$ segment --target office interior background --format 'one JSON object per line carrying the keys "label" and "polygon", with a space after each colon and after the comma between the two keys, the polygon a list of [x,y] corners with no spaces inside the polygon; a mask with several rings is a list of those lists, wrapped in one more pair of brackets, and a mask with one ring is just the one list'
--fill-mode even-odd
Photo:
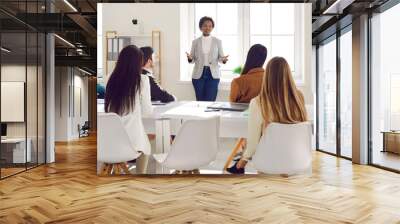
{"label": "office interior background", "polygon": [[[96,41],[91,41],[89,34],[95,37],[96,17],[95,11],[96,3],[80,3],[80,9],[86,11],[89,15],[76,14],[72,8],[61,1],[1,1],[0,5],[1,71],[1,128],[2,142],[0,146],[0,175],[2,179],[46,163],[53,163],[55,159],[55,142],[64,142],[80,138],[80,128],[88,121],[92,132],[96,127],[96,107],[90,107],[90,99],[95,102],[96,96]],[[73,13],[63,15],[64,11]]]}
{"label": "office interior background", "polygon": [[[368,220],[360,207],[364,202],[369,205],[369,218],[377,222],[392,223],[398,222],[398,174],[400,170],[399,138],[400,120],[400,69],[396,56],[400,49],[400,32],[396,29],[400,16],[400,3],[395,0],[369,0],[365,1],[351,0],[311,0],[297,2],[311,4],[311,75],[295,76],[299,87],[307,86],[306,101],[314,105],[316,162],[314,161],[313,179],[317,180],[318,188],[312,188],[320,194],[318,198],[341,194],[349,198],[357,198],[353,206],[347,207],[347,211],[359,210],[354,215],[332,206],[332,213],[320,210],[317,220],[352,222]],[[10,203],[10,199],[29,205],[34,202],[21,202],[14,197],[22,191],[21,183],[26,186],[38,179],[60,189],[66,185],[56,186],[60,178],[82,191],[97,196],[95,179],[96,167],[96,111],[96,83],[103,83],[104,70],[99,70],[96,63],[104,50],[95,45],[99,30],[97,26],[98,3],[111,3],[119,1],[102,0],[1,0],[0,5],[0,40],[1,50],[0,63],[1,115],[2,143],[0,147],[0,191],[8,196],[1,199]],[[185,80],[189,77],[179,74],[171,74],[176,80],[161,80],[161,84],[173,93],[181,89],[182,100],[194,98]],[[80,138],[81,128],[88,120],[91,137]],[[270,41],[266,46],[272,46],[273,38],[268,29],[257,34]],[[226,99],[229,86],[222,84],[219,99]],[[245,179],[251,186],[267,184],[268,180],[258,176],[263,182],[253,182],[249,179]],[[128,187],[140,187],[151,181],[143,179]],[[235,44],[235,34],[228,34],[226,42]],[[174,179],[179,186],[188,186],[184,179]],[[238,52],[232,60],[238,62],[245,52]],[[188,44],[171,46],[175,49],[188,49]],[[71,216],[78,214],[77,210],[62,210]],[[226,191],[238,181],[227,181]],[[43,192],[36,189],[29,193],[37,196]],[[290,59],[296,52],[284,52]],[[309,220],[312,214],[302,211],[306,214],[303,218]],[[293,189],[284,182],[280,187]],[[308,198],[323,203],[307,193]],[[11,210],[3,207],[2,215]],[[163,44],[164,54],[169,46]],[[386,206],[382,210],[373,206]],[[163,188],[160,192],[167,194],[167,190]],[[364,189],[360,195],[356,189]],[[121,185],[119,189],[130,190]],[[180,66],[178,61],[171,66]],[[218,180],[206,179],[210,183]],[[293,33],[287,33],[289,40]],[[161,71],[168,77],[169,72]],[[20,197],[30,197],[20,193]],[[297,67],[294,58],[292,64]],[[85,182],[78,179],[90,179]],[[107,192],[114,191],[106,187]],[[47,180],[53,176],[55,180]],[[226,75],[226,80],[232,78]],[[281,180],[273,179],[275,183]]]}

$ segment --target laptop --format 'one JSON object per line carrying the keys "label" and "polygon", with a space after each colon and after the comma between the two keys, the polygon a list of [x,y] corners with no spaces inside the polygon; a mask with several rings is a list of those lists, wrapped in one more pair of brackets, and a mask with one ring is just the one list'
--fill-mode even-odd
{"label": "laptop", "polygon": [[207,109],[223,110],[230,111],[236,111],[240,112],[244,111],[248,109],[249,105],[248,103],[240,103],[222,102],[217,102],[215,103],[214,103],[209,106],[207,106]]}

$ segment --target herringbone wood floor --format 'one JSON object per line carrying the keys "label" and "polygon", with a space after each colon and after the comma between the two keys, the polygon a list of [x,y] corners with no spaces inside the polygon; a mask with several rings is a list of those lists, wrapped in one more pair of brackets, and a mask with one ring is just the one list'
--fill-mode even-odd
{"label": "herringbone wood floor", "polygon": [[262,176],[228,177],[203,177],[199,176],[189,177],[100,177],[96,176],[96,146],[95,137],[66,144],[57,144],[56,163],[40,167],[7,179],[0,181],[0,223],[173,223],[343,223],[400,223],[400,175],[367,166],[352,165],[349,161],[315,152],[312,177],[285,177]]}

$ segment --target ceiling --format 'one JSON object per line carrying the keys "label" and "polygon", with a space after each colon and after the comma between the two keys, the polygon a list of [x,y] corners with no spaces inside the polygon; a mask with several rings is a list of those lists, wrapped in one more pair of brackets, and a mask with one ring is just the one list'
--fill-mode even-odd
{"label": "ceiling", "polygon": [[386,3],[390,0],[314,0],[313,5],[312,30],[313,44],[317,44],[336,33],[339,30],[351,24],[353,18],[365,13],[372,12],[379,7]]}
{"label": "ceiling", "polygon": [[[9,60],[21,58],[27,54],[30,59],[36,50],[36,47],[28,43],[26,53],[25,50],[25,31],[38,33],[49,32],[53,32],[58,35],[55,39],[55,45],[56,65],[78,66],[94,74],[96,70],[96,50],[97,4],[96,0],[30,0],[0,0],[0,24],[2,32],[2,45],[13,50],[7,56]],[[28,35],[28,41],[31,35]]]}

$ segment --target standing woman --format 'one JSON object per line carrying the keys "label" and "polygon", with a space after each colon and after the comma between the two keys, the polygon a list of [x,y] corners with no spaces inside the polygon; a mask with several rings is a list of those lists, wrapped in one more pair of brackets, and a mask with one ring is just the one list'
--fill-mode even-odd
{"label": "standing woman", "polygon": [[136,161],[137,173],[146,173],[148,159],[151,152],[150,143],[144,129],[142,121],[142,117],[152,113],[152,106],[151,102],[149,78],[145,75],[141,75],[143,60],[143,54],[140,49],[133,45],[129,45],[120,52],[116,66],[107,83],[105,95],[105,112],[114,112],[120,116],[132,144],[134,150],[142,152],[142,154]]}
{"label": "standing woman", "polygon": [[197,101],[215,101],[217,96],[220,77],[219,62],[226,63],[229,55],[225,56],[224,57],[221,40],[210,35],[214,27],[214,22],[212,18],[205,16],[200,19],[199,23],[199,27],[202,32],[202,36],[192,41],[192,45],[190,54],[186,52],[188,61],[195,64],[192,75],[192,79]]}

